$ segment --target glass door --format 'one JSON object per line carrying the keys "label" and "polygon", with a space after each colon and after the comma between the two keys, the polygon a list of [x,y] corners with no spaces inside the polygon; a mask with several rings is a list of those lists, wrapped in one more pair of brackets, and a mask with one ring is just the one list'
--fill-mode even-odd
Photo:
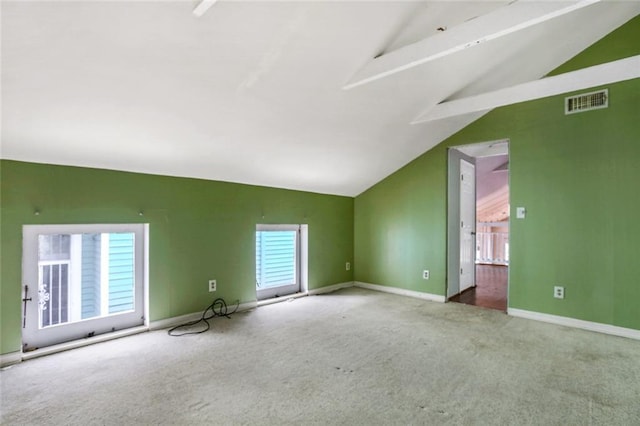
{"label": "glass door", "polygon": [[260,300],[288,295],[300,291],[300,225],[258,225],[256,232],[256,283],[257,299]]}
{"label": "glass door", "polygon": [[23,348],[28,350],[144,324],[144,225],[30,225],[23,228]]}

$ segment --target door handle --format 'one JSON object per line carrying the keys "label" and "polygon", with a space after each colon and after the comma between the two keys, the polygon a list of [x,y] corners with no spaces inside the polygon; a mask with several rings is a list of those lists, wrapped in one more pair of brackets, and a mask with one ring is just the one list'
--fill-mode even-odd
{"label": "door handle", "polygon": [[28,285],[24,285],[24,298],[22,299],[23,305],[24,303],[23,310],[23,328],[27,327],[26,326],[26,318],[27,302],[32,301],[32,297],[27,297],[28,295],[29,289]]}
{"label": "door handle", "polygon": [[476,235],[476,232],[472,231],[471,234],[472,235]]}

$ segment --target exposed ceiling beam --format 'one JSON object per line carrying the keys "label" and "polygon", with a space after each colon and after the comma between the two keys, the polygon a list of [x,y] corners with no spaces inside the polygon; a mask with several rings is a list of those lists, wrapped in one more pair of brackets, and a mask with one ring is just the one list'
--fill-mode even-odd
{"label": "exposed ceiling beam", "polygon": [[194,15],[198,17],[202,17],[207,10],[215,4],[218,0],[201,0],[199,4],[194,8],[193,13]]}
{"label": "exposed ceiling beam", "polygon": [[520,84],[515,86],[465,98],[442,103],[435,106],[412,121],[411,125],[480,111],[486,111],[498,107],[584,89],[633,79],[640,78],[640,55],[635,56],[558,75]]}
{"label": "exposed ceiling beam", "polygon": [[345,91],[389,76],[452,54],[507,35],[567,14],[599,2],[602,0],[572,0],[570,1],[519,1],[508,5],[460,25],[374,59],[353,77],[343,88]]}

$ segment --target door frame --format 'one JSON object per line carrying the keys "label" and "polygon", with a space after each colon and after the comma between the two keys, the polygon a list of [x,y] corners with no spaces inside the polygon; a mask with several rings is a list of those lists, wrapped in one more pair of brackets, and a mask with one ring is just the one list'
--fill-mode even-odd
{"label": "door frame", "polygon": [[[509,153],[510,140],[507,138],[496,140],[451,147],[448,148],[447,203],[447,276],[445,286],[445,300],[448,300],[459,293],[460,247],[460,160],[463,159],[475,165],[475,158]],[[511,185],[509,181],[509,198],[511,201]],[[507,291],[507,304],[508,302],[509,285]],[[511,245],[511,231],[510,233],[510,247]],[[509,171],[509,180],[511,173]]]}

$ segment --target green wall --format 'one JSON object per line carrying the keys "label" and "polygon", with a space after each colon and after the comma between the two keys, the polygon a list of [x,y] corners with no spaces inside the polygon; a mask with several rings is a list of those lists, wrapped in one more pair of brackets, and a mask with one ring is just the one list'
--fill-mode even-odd
{"label": "green wall", "polygon": [[[640,262],[634,261],[640,234],[640,222],[637,218],[640,205],[640,79],[606,86],[610,95],[610,108],[565,116],[563,102],[566,94],[496,109],[357,197],[355,201],[355,280],[365,282],[442,295],[446,290],[447,147],[510,138],[510,182],[512,212],[517,205],[527,207],[527,219],[511,221],[509,307],[517,308],[632,328],[640,329],[640,312],[636,307],[640,296]],[[630,56],[640,54],[640,18],[636,18],[559,68],[564,71]],[[553,285],[565,285],[565,300],[552,298]],[[421,280],[422,269],[431,269],[430,281]]]}
{"label": "green wall", "polygon": [[309,289],[353,280],[352,271],[345,271],[345,262],[353,260],[353,198],[228,183],[72,167],[46,165],[2,160],[0,164],[1,190],[0,335],[0,354],[21,350],[21,288],[22,224],[118,223],[150,223],[150,320],[156,320],[204,310],[214,296],[207,289],[208,279],[217,279],[218,289],[214,297],[223,297],[228,303],[255,301],[255,224],[260,223],[308,223]]}
{"label": "green wall", "polygon": [[[356,197],[354,218],[355,242],[354,275],[356,281],[402,288],[415,291],[444,295],[446,272],[446,195],[447,188],[446,167],[446,148],[438,146],[362,194]],[[422,280],[422,269],[430,269],[430,280]]]}

